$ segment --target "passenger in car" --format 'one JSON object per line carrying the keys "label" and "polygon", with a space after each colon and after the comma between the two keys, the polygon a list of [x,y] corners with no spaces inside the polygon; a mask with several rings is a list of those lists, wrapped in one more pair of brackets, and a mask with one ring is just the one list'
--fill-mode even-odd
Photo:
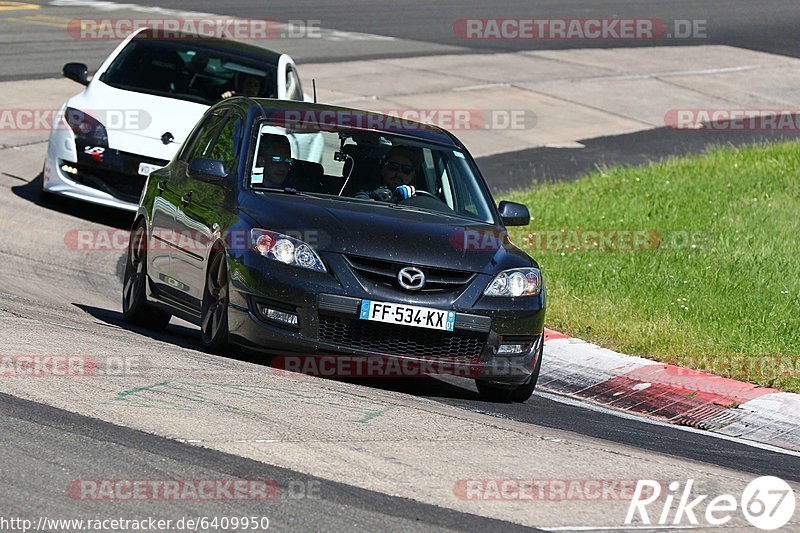
{"label": "passenger in car", "polygon": [[236,90],[227,90],[221,94],[221,98],[225,99],[234,96],[250,96],[254,97],[261,96],[263,85],[260,77],[249,74],[242,74],[237,77]]}

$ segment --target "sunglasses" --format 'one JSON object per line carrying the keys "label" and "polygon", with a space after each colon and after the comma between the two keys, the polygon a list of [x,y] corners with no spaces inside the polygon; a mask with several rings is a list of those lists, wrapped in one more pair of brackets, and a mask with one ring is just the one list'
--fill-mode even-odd
{"label": "sunglasses", "polygon": [[271,162],[276,164],[283,163],[290,165],[292,165],[294,161],[294,159],[290,157],[289,158],[285,158],[276,155],[271,158]]}
{"label": "sunglasses", "polygon": [[392,161],[388,161],[383,164],[391,171],[400,172],[407,175],[413,173],[414,169],[412,165],[402,164]]}

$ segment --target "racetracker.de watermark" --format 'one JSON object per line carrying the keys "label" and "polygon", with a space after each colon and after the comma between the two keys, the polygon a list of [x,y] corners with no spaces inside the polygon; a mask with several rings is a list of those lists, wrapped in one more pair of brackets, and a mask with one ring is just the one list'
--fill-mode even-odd
{"label": "racetracker.de watermark", "polygon": [[271,19],[249,19],[226,17],[192,17],[188,18],[172,17],[168,18],[148,17],[139,18],[83,18],[70,20],[67,24],[67,33],[75,40],[123,40],[133,32],[146,28],[154,29],[152,33],[136,37],[145,38],[185,40],[212,38],[237,40],[237,41],[283,39],[317,39],[322,37],[321,20],[311,19],[306,20],[292,19],[284,23]]}
{"label": "racetracker.de watermark", "polygon": [[[77,252],[124,252],[128,250],[131,232],[123,229],[82,229],[74,228],[65,232],[63,241],[67,249]],[[162,229],[152,229],[145,244],[147,250],[153,252],[159,251],[168,252],[176,247],[195,253],[207,253],[209,249],[211,234],[207,232],[191,230],[181,231]],[[217,236],[226,244],[225,248],[230,252],[240,252],[254,249],[255,245],[249,230],[228,230]],[[280,234],[303,242],[315,248],[327,246],[330,242],[330,238],[326,232],[315,230],[294,230],[289,229],[280,231]]]}
{"label": "racetracker.de watermark", "polygon": [[142,358],[137,356],[46,355],[27,355],[0,355],[0,378],[54,378],[77,377],[120,376],[132,376],[141,375],[144,370],[144,362]]}
{"label": "racetracker.de watermark", "polygon": [[385,129],[391,131],[415,131],[433,126],[453,131],[474,130],[531,130],[537,125],[537,116],[533,111],[525,109],[494,109],[438,108],[412,109],[391,108],[379,109],[373,111],[345,110],[340,111],[297,108],[296,109],[276,110],[269,115],[272,124],[294,130],[315,128],[319,125],[329,125],[348,126],[369,129]]}
{"label": "racetracker.de watermark", "polygon": [[[537,479],[515,478],[500,478],[498,479],[463,479],[456,482],[453,487],[453,493],[459,499],[471,501],[629,501],[633,498],[638,480],[632,479]],[[655,491],[651,487],[649,496]]]}
{"label": "racetracker.de watermark", "polygon": [[321,480],[289,480],[282,488],[278,481],[270,479],[245,479],[231,478],[229,479],[78,479],[70,481],[67,487],[67,494],[71,499],[80,500],[113,502],[128,501],[268,501],[279,499],[319,499],[321,495]]}
{"label": "racetracker.de watermark", "polygon": [[[527,250],[538,251],[577,252],[630,252],[703,248],[710,246],[710,238],[707,233],[699,230],[613,229],[577,229],[539,230],[520,235],[515,235],[514,241]],[[481,252],[495,250],[511,241],[506,230],[482,229],[459,229],[450,234],[450,243],[456,250]]]}
{"label": "racetracker.de watermark", "polygon": [[735,376],[750,381],[762,382],[782,378],[800,378],[800,356],[790,355],[724,355],[695,354],[680,359],[680,366],[675,368],[674,373],[691,375],[696,369],[722,376]]}
{"label": "racetracker.de watermark", "polygon": [[453,33],[457,38],[469,40],[573,40],[630,41],[676,39],[696,39],[707,38],[707,21],[703,19],[685,20],[668,20],[656,18],[613,18],[463,18],[456,21],[453,26]]}
{"label": "racetracker.de watermark", "polygon": [[93,133],[100,125],[107,131],[135,131],[147,129],[152,122],[152,117],[147,111],[140,109],[96,109],[81,111],[73,109],[69,109],[63,112],[52,109],[18,108],[0,108],[0,131],[43,131],[72,129],[76,133]]}
{"label": "racetracker.de watermark", "polygon": [[417,378],[432,375],[448,375],[473,378],[504,377],[511,375],[530,375],[530,367],[514,359],[527,356],[536,343],[531,340],[526,342],[519,342],[520,347],[518,352],[512,355],[495,357],[490,365],[482,365],[479,357],[450,356],[446,354],[434,356],[410,355],[406,356],[362,355],[345,354],[331,355],[303,354],[279,355],[274,357],[270,364],[275,374],[292,377],[299,376],[310,376],[336,379],[345,378]]}
{"label": "racetracker.de watermark", "polygon": [[709,131],[800,131],[800,109],[670,109],[664,116],[664,125],[670,129]]}

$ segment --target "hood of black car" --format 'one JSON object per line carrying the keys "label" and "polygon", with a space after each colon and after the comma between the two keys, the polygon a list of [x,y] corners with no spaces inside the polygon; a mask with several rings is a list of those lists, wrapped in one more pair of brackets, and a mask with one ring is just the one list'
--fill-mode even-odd
{"label": "hood of black car", "polygon": [[509,242],[502,226],[496,226],[438,213],[395,206],[383,203],[347,201],[266,192],[251,195],[247,204],[239,206],[262,228],[287,234],[311,244],[318,252],[330,252],[397,262],[474,272],[494,273],[500,268],[511,268],[533,264],[528,256]]}

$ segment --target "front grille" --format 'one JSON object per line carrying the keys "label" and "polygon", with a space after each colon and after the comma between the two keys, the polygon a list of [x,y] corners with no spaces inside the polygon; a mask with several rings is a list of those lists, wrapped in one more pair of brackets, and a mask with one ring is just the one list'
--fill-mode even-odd
{"label": "front grille", "polygon": [[412,327],[355,319],[332,317],[321,315],[319,323],[319,339],[324,342],[334,344],[343,349],[351,348],[383,354],[441,358],[446,359],[478,359],[486,343],[486,334],[468,334]]}
{"label": "front grille", "polygon": [[166,166],[169,162],[152,158],[124,152],[112,149],[106,149],[101,162],[93,161],[90,156],[80,152],[77,163],[69,163],[77,169],[77,174],[69,174],[69,178],[84,185],[107,193],[121,200],[133,203],[138,203],[147,178],[138,173],[139,163],[145,163],[162,166]]}
{"label": "front grille", "polygon": [[[402,290],[397,280],[398,273],[401,268],[412,265],[407,264],[349,255],[345,258],[358,278],[380,285]],[[471,282],[476,274],[460,271],[414,265],[425,273],[426,282],[424,287],[418,292],[425,293],[460,291]]]}
{"label": "front grille", "polygon": [[69,175],[70,179],[87,186],[107,193],[121,200],[133,203],[138,203],[143,188],[147,178],[139,175],[129,175],[107,170],[99,166],[75,164],[78,171],[77,175]]}

